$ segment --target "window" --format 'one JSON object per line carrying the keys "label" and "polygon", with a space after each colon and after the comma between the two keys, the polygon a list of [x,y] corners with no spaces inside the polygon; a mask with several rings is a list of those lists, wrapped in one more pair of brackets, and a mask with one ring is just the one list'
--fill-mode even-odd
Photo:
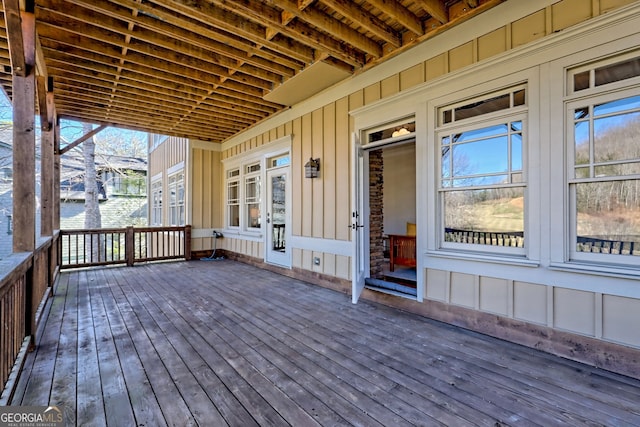
{"label": "window", "polygon": [[[457,111],[471,103],[463,103],[439,110],[442,125],[437,134],[440,145],[440,179],[439,194],[441,218],[441,247],[510,254],[524,255],[525,233],[526,183],[524,165],[526,115],[522,108],[515,109],[524,103],[524,87],[508,92],[490,96],[483,100],[477,100],[472,103],[475,113],[466,115],[464,121]],[[508,108],[508,117],[496,117],[495,112],[503,112]]]}
{"label": "window", "polygon": [[245,185],[245,193],[244,197],[245,207],[245,225],[246,229],[260,229],[261,225],[261,178],[259,174],[261,168],[259,163],[246,166]]}
{"label": "window", "polygon": [[571,230],[570,259],[602,263],[633,264],[637,266],[640,254],[640,87],[630,91],[598,94],[586,99],[569,102],[567,114],[569,120],[568,153],[568,190],[570,198],[570,216]]}
{"label": "window", "polygon": [[2,167],[4,168],[0,168],[0,180],[5,181],[11,181],[13,178],[13,173],[12,168],[8,167]]}
{"label": "window", "polygon": [[152,197],[151,221],[151,225],[158,226],[162,225],[162,181],[158,180],[152,183],[151,197]]}
{"label": "window", "polygon": [[169,195],[170,193],[169,207],[170,225],[174,226],[183,225],[185,224],[184,186],[184,172],[179,172],[169,177]]}
{"label": "window", "polygon": [[390,123],[367,130],[364,135],[365,144],[370,144],[379,143],[396,138],[400,138],[400,139],[415,135],[415,120],[412,118],[407,118],[394,122]]}
{"label": "window", "polygon": [[109,189],[109,194],[126,195],[138,196],[145,195],[146,191],[146,179],[143,174],[132,171],[126,171],[122,173],[116,172],[109,172],[105,173],[105,178],[107,186]]}
{"label": "window", "polygon": [[240,227],[240,222],[240,170],[238,169],[234,169],[227,172],[227,225],[230,227]]}

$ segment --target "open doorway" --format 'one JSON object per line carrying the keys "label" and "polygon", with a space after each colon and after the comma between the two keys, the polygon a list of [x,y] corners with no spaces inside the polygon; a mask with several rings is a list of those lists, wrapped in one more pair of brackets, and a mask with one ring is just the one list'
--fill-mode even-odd
{"label": "open doorway", "polygon": [[415,138],[368,150],[368,178],[370,273],[366,283],[367,288],[416,297],[416,157]]}

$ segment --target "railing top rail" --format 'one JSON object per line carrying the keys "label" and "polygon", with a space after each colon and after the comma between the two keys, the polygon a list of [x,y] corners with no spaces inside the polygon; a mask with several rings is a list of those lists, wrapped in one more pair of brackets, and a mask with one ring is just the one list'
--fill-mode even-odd
{"label": "railing top rail", "polygon": [[13,253],[6,258],[0,261],[0,295],[4,287],[12,284],[16,277],[24,274],[28,270],[32,263],[33,255],[31,252],[24,252],[20,253]]}
{"label": "railing top rail", "polygon": [[116,233],[120,232],[122,233],[126,232],[128,228],[132,228],[134,232],[144,232],[167,231],[184,231],[188,226],[157,226],[155,227],[136,227],[114,228],[86,229],[66,229],[60,230],[60,233],[65,235],[74,234],[86,234],[109,233]]}

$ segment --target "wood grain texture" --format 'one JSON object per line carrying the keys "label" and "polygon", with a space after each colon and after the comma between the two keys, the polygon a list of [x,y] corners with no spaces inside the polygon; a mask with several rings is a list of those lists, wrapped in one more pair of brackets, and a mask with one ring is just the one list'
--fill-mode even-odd
{"label": "wood grain texture", "polygon": [[60,404],[66,407],[71,424],[130,425],[369,425],[459,425],[640,425],[640,381],[587,366],[371,302],[352,303],[347,295],[231,260],[211,262],[181,262],[63,272],[37,350],[29,355],[13,404]]}

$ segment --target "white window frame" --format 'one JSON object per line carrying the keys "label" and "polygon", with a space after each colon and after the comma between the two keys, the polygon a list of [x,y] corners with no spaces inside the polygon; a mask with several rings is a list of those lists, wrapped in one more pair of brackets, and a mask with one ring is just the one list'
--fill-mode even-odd
{"label": "white window frame", "polygon": [[[261,220],[260,227],[248,227],[247,209],[249,203],[246,196],[246,178],[259,177],[260,186],[259,202],[261,217],[265,211],[265,183],[267,170],[273,168],[273,162],[283,162],[277,167],[291,167],[290,155],[292,138],[288,135],[254,150],[239,156],[223,160],[225,179],[224,187],[225,191],[224,202],[226,207],[224,220],[226,233],[245,236],[249,240],[258,241],[263,238],[264,222],[264,216]],[[237,181],[239,188],[239,198],[237,202],[239,209],[239,226],[232,226],[230,222],[229,207],[229,185]],[[238,174],[232,176],[232,172]]]}
{"label": "white window frame", "polygon": [[[592,61],[585,65],[568,68],[566,72],[566,95],[564,101],[565,127],[565,150],[566,166],[565,197],[567,208],[567,229],[565,233],[566,248],[564,262],[587,265],[591,268],[605,271],[610,268],[624,267],[638,269],[639,256],[577,251],[577,199],[576,186],[582,183],[594,183],[612,181],[640,181],[640,174],[636,174],[599,177],[592,174],[586,178],[576,178],[575,169],[574,113],[575,109],[587,107],[591,109],[593,106],[640,95],[640,76],[634,77],[597,86],[594,85],[594,70],[600,67],[609,65],[636,57],[640,57],[640,51],[635,51],[603,59],[599,61]],[[574,74],[591,71],[589,87],[576,91],[573,87],[573,78]],[[640,162],[640,158],[614,162],[618,165],[627,162]],[[588,163],[588,168],[594,168],[594,164]],[[595,161],[591,157],[590,162]]]}
{"label": "white window frame", "polygon": [[[462,254],[476,253],[489,256],[512,256],[525,259],[528,255],[532,232],[529,226],[528,215],[528,206],[530,202],[528,178],[529,174],[528,159],[528,137],[529,133],[528,108],[531,89],[525,84],[519,84],[503,89],[444,105],[435,109],[437,115],[436,122],[439,126],[435,132],[435,137],[437,173],[437,204],[438,220],[437,224],[438,249]],[[521,182],[487,186],[447,187],[443,186],[442,169],[441,137],[448,134],[458,133],[516,121],[520,121],[522,125],[522,145],[521,149],[522,160]],[[480,190],[485,188],[522,188],[524,200],[523,224],[524,240],[524,247],[518,247],[446,241],[445,230],[445,208],[444,199],[445,193],[458,190]],[[469,104],[475,100],[479,101],[501,95],[517,92],[522,89],[526,90],[525,104],[490,112],[461,120],[454,120],[444,124],[442,118],[444,111],[449,111],[463,105]]]}
{"label": "white window frame", "polygon": [[184,169],[181,170],[168,176],[169,208],[169,222],[171,226],[181,226],[185,225],[185,192]]}
{"label": "white window frame", "polygon": [[152,226],[163,226],[163,220],[162,201],[163,185],[162,178],[159,178],[152,181],[151,186],[151,216],[150,221]]}
{"label": "white window frame", "polygon": [[[243,189],[244,193],[241,199],[243,203],[243,215],[241,215],[243,227],[243,231],[250,232],[259,232],[262,227],[262,223],[261,214],[263,210],[262,201],[263,196],[262,191],[262,172],[263,170],[262,161],[257,161],[244,166],[243,184]],[[258,205],[258,226],[256,227],[250,225],[251,216],[250,214],[251,206]],[[257,190],[257,194],[253,196],[249,196],[249,187],[253,184]]]}
{"label": "white window frame", "polygon": [[[226,171],[225,176],[226,176],[225,185],[225,222],[227,229],[231,229],[240,230],[241,217],[242,216],[240,207],[241,193],[241,175],[240,168],[236,167]],[[231,224],[231,216],[230,212],[233,207],[237,208],[238,212],[238,224]],[[236,189],[237,199],[230,199],[230,190],[233,185]]]}

